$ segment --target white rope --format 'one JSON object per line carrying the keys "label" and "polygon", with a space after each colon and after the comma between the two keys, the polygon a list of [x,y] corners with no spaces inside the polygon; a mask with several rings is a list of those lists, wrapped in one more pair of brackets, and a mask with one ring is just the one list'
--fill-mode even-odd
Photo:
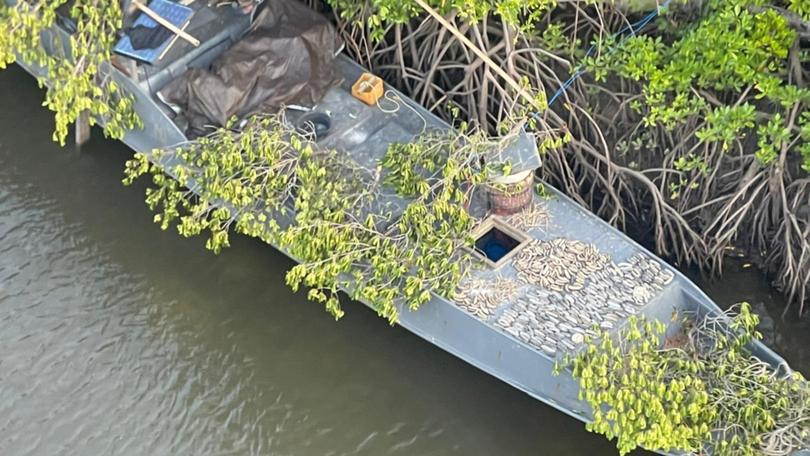
{"label": "white rope", "polygon": [[[377,100],[376,105],[379,110],[386,114],[394,114],[400,111],[402,105],[408,108],[415,113],[417,117],[421,120],[423,125],[419,134],[424,133],[427,127],[427,121],[424,117],[418,110],[402,99],[398,93],[391,89],[387,89],[381,98]],[[389,103],[393,104],[393,108],[387,109],[382,107],[380,103],[380,99],[384,99]]]}

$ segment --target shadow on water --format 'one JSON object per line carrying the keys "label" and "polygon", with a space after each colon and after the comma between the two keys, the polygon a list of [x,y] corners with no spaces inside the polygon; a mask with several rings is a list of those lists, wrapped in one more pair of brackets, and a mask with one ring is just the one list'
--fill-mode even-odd
{"label": "shadow on water", "polygon": [[[51,114],[40,107],[41,95],[32,79],[16,67],[0,74],[0,225],[0,454],[99,454],[448,455],[615,455],[612,444],[585,431],[582,424],[534,400],[397,327],[391,327],[359,303],[348,303],[346,317],[336,324],[322,309],[284,286],[284,271],[292,265],[289,259],[254,240],[234,237],[231,248],[216,256],[204,250],[201,239],[183,239],[172,232],[160,232],[143,202],[143,184],[127,188],[120,184],[123,164],[131,152],[119,143],[102,139],[100,133],[81,152],[51,143]],[[806,374],[810,368],[807,322],[788,323],[780,321],[778,300],[750,270],[742,270],[731,279],[708,285],[709,292],[723,304],[747,298],[765,315],[766,331],[775,347]]]}

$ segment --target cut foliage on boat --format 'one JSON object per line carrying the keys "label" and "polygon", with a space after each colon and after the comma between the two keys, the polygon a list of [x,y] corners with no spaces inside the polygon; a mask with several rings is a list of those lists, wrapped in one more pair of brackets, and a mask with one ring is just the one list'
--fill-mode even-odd
{"label": "cut foliage on boat", "polygon": [[675,449],[693,454],[707,454],[723,456],[789,455],[810,445],[810,386],[800,373],[791,371],[787,366],[772,366],[754,357],[747,349],[751,341],[762,337],[756,329],[759,320],[746,302],[719,316],[702,316],[688,313],[675,315],[672,328],[662,322],[633,317],[616,335],[603,331],[588,340],[586,347],[563,363],[579,381],[582,396],[595,410],[593,421],[587,425],[588,429],[616,440],[620,454],[624,455],[639,447],[667,451]]}

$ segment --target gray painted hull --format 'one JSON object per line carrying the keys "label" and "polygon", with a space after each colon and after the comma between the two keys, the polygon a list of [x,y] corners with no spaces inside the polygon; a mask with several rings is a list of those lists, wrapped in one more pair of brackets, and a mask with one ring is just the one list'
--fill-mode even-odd
{"label": "gray painted hull", "polygon": [[[577,398],[578,384],[566,371],[557,377],[552,374],[555,359],[501,330],[490,321],[478,319],[444,298],[435,295],[415,313],[402,308],[398,324],[422,338],[533,397],[583,422],[590,421],[590,406]],[[596,244],[602,250],[610,254],[615,261],[621,261],[638,252],[647,252],[641,246],[594,215],[579,206],[564,195],[552,189],[554,196],[552,209],[556,218],[560,220],[554,227],[535,237],[564,236]],[[126,132],[123,142],[136,151],[147,152],[156,148],[167,148],[187,141],[184,133],[178,129],[161,106],[154,101],[147,83],[135,83],[116,69],[108,67],[119,84],[136,96],[135,108],[144,122],[144,129]],[[678,271],[663,263],[663,267],[672,270],[675,280],[639,312],[649,317],[668,321],[674,309],[682,309],[717,315],[721,311],[708,296]],[[775,366],[787,366],[784,360],[765,345],[757,342],[752,348],[757,356]],[[424,109],[406,100],[417,114],[432,126],[449,127]],[[340,65],[347,80],[353,81],[363,68],[343,58]],[[400,124],[400,138],[395,134],[386,136],[398,141],[405,141],[414,133],[406,121]],[[328,95],[324,105],[331,103],[353,103],[344,93]],[[45,76],[40,69],[22,62],[17,62],[36,78]],[[365,134],[365,142],[374,143],[375,135]],[[238,39],[238,34],[229,33],[230,40]],[[387,147],[381,143],[376,149]],[[57,29],[56,35],[64,34]]]}

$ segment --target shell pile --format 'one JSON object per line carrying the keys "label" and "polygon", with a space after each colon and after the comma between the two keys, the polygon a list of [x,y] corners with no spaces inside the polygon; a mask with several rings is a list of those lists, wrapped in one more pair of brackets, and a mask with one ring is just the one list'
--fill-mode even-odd
{"label": "shell pile", "polygon": [[[635,313],[673,280],[673,272],[664,269],[655,261],[643,254],[636,254],[626,262],[616,263],[608,260],[601,268],[588,267],[581,288],[561,291],[547,287],[533,289],[518,298],[499,315],[494,323],[511,335],[541,350],[550,356],[572,351],[586,340],[586,336],[595,336],[594,325],[608,331],[618,325],[622,320]],[[557,273],[556,277],[568,278],[575,275],[579,284],[579,272],[568,274]],[[580,268],[583,264],[576,262],[565,267],[569,268]],[[548,261],[545,256],[535,261]],[[556,288],[561,280],[552,282]],[[557,262],[555,268],[563,267]],[[602,255],[597,253],[596,257],[601,259]]]}
{"label": "shell pile", "polygon": [[536,285],[551,291],[561,292],[570,292],[582,290],[589,275],[606,267],[611,261],[609,256],[600,252],[594,245],[575,240],[559,238],[550,241],[534,240],[518,253],[513,263],[519,278],[528,283]]}
{"label": "shell pile", "polygon": [[644,254],[636,254],[625,262],[615,264],[594,273],[591,277],[593,284],[588,287],[615,299],[629,300],[638,305],[646,304],[674,279],[674,274],[669,270],[661,268],[660,264]]}
{"label": "shell pile", "polygon": [[517,281],[501,277],[493,279],[476,278],[468,279],[461,283],[453,298],[457,305],[480,319],[485,320],[489,318],[500,306],[516,296],[519,289],[519,284]]}
{"label": "shell pile", "polygon": [[548,226],[550,219],[550,214],[547,208],[542,204],[533,201],[528,207],[508,217],[507,222],[512,226],[520,230],[525,231],[534,228],[545,228]]}

